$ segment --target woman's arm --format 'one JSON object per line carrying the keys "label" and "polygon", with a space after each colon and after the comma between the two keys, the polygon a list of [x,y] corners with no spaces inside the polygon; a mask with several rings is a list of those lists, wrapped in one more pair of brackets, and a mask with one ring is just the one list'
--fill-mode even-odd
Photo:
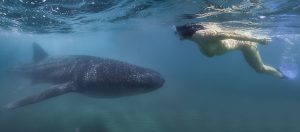
{"label": "woman's arm", "polygon": [[194,36],[197,40],[197,38],[201,38],[203,40],[217,40],[232,39],[242,41],[248,41],[262,44],[266,44],[270,42],[272,40],[269,38],[261,38],[253,37],[249,35],[242,34],[234,32],[224,31],[206,30],[200,30],[199,32],[198,30]]}
{"label": "woman's arm", "polygon": [[269,43],[271,40],[270,38],[260,38],[254,37],[247,35],[241,34],[234,32],[216,32],[215,37],[217,37],[223,39],[233,39],[243,41],[249,41],[258,43],[265,44]]}

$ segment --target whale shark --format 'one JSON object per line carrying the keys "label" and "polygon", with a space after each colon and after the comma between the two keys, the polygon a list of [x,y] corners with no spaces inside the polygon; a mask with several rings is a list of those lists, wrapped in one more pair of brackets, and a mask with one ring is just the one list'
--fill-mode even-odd
{"label": "whale shark", "polygon": [[49,56],[37,43],[33,43],[33,62],[31,63],[20,66],[13,69],[13,74],[30,79],[34,82],[43,83],[48,83],[52,85],[46,90],[41,92],[7,104],[4,107],[8,109],[13,109],[36,103],[43,101],[47,99],[72,92],[99,98],[115,98],[146,93],[156,90],[163,86],[165,81],[161,74],[151,69],[142,67],[113,59],[97,57],[93,56],[81,55],[53,56]]}

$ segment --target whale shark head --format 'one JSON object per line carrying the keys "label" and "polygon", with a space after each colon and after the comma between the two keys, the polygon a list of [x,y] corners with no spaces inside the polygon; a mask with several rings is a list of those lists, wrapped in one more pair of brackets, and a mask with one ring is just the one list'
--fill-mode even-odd
{"label": "whale shark head", "polygon": [[147,69],[142,72],[132,76],[135,78],[133,79],[135,84],[136,82],[136,88],[140,88],[144,90],[146,92],[155,90],[159,88],[163,85],[165,81],[163,77],[158,72],[148,69]]}
{"label": "whale shark head", "polygon": [[110,98],[128,96],[141,94],[151,92],[156,90],[162,87],[165,81],[161,74],[151,69],[141,67],[133,65],[120,65],[112,59],[110,63],[114,63],[118,65],[118,69],[110,69],[111,73],[107,74],[99,72],[97,78],[89,77],[84,79],[80,85],[77,90],[81,93],[90,96],[100,98]]}
{"label": "whale shark head", "polygon": [[[86,77],[82,78],[76,89],[76,91],[85,95],[98,98],[111,98],[129,96],[133,95],[137,95],[151,92],[156,90],[162,87],[165,81],[161,74],[151,69],[129,64],[130,65],[120,63],[114,60],[107,60],[109,64],[113,64],[114,66],[108,68],[102,72],[104,70],[95,69],[97,74],[89,74],[87,71]],[[116,65],[117,69],[114,68]],[[108,74],[104,73],[107,72]]]}
{"label": "whale shark head", "polygon": [[180,36],[181,39],[185,39],[191,37],[195,34],[196,31],[200,30],[204,30],[205,28],[204,26],[198,23],[192,23],[183,25],[180,26],[176,26],[175,31],[176,29],[176,33]]}

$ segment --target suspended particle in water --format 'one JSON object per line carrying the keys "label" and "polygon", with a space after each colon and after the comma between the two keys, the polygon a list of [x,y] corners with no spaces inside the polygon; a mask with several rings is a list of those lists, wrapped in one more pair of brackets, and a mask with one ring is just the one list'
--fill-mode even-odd
{"label": "suspended particle in water", "polygon": [[262,19],[266,18],[266,16],[259,16],[260,19]]}

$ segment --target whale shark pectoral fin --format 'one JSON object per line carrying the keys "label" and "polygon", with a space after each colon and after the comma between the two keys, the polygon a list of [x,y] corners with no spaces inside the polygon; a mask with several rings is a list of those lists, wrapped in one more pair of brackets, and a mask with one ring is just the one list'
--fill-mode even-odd
{"label": "whale shark pectoral fin", "polygon": [[50,98],[61,95],[74,91],[74,85],[71,83],[65,83],[63,84],[54,86],[51,88],[40,93],[26,97],[17,101],[10,103],[6,104],[4,107],[4,108],[9,109],[13,109],[21,107],[32,104],[37,103]]}
{"label": "whale shark pectoral fin", "polygon": [[38,44],[34,42],[33,45],[33,58],[34,62],[37,62],[44,59],[48,57],[48,55],[44,50],[43,48],[38,45]]}

